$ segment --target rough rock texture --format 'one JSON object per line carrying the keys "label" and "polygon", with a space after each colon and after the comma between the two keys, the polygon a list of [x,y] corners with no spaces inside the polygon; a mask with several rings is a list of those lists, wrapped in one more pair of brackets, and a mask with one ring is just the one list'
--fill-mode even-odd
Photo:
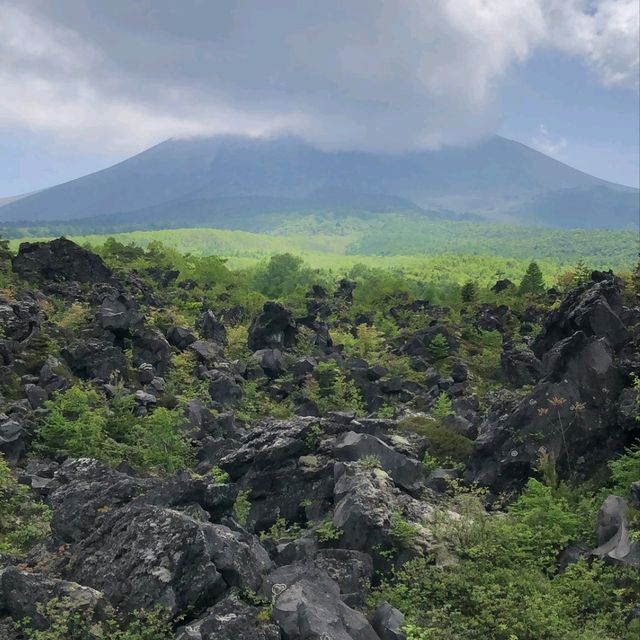
{"label": "rough rock texture", "polygon": [[640,542],[631,540],[627,528],[627,516],[629,508],[627,503],[622,497],[611,495],[606,498],[598,513],[596,532],[598,547],[592,551],[593,555],[607,561],[640,569]]}
{"label": "rough rock texture", "polygon": [[268,577],[263,588],[263,595],[273,598],[273,616],[287,640],[305,640],[309,638],[330,638],[334,640],[379,640],[378,636],[362,614],[350,608],[341,600],[339,586],[323,570],[303,565],[289,565],[277,569]]}
{"label": "rough rock texture", "polygon": [[110,612],[111,608],[103,594],[89,587],[35,573],[27,573],[15,567],[8,567],[0,570],[0,616],[7,615],[17,621],[27,617],[32,619],[34,628],[39,630],[46,629],[48,625],[46,619],[39,611],[39,606],[44,606],[54,598],[65,600],[65,606],[68,610],[82,614],[83,618],[87,618],[97,621],[104,620]]}
{"label": "rough rock texture", "polygon": [[505,394],[492,405],[481,424],[466,478],[488,486],[497,492],[520,488],[530,474],[542,449],[556,458],[561,475],[586,478],[593,468],[623,448],[638,431],[638,424],[628,424],[628,433],[618,427],[618,401],[625,384],[616,349],[623,345],[629,333],[617,312],[622,312],[620,297],[620,283],[608,274],[602,274],[602,279],[590,282],[572,291],[558,309],[550,315],[533,347],[534,352],[542,358],[542,378],[527,395],[521,398]]}
{"label": "rough rock texture", "polygon": [[231,591],[225,598],[209,609],[197,620],[186,625],[178,633],[177,640],[281,640],[280,628],[274,622],[264,622],[258,619],[261,609],[243,602],[236,591]]}
{"label": "rough rock texture", "polygon": [[18,253],[12,261],[13,271],[26,279],[39,278],[55,281],[60,280],[71,280],[79,282],[107,282],[111,280],[112,274],[110,270],[97,255],[64,238],[61,238],[48,242],[21,243]]}
{"label": "rough rock texture", "polygon": [[262,311],[253,321],[249,329],[248,346],[253,351],[264,349],[286,349],[294,346],[297,332],[297,326],[291,313],[280,304],[272,302],[266,302]]}

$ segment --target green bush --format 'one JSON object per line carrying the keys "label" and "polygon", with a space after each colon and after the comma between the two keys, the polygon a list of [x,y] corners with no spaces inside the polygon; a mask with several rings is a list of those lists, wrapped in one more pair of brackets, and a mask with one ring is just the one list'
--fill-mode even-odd
{"label": "green bush", "polygon": [[364,410],[362,399],[359,391],[353,381],[347,379],[336,363],[330,361],[319,363],[314,371],[315,375],[308,377],[303,390],[303,396],[314,403],[322,414],[332,410],[353,411],[358,414],[362,414]]}
{"label": "green bush", "polygon": [[88,640],[92,638],[107,638],[111,640],[171,640],[175,637],[168,612],[159,606],[150,611],[137,610],[126,620],[120,620],[114,617],[101,621],[95,621],[87,617],[84,612],[74,611],[68,599],[52,599],[47,604],[37,606],[39,615],[48,621],[48,628],[42,630],[34,629],[29,618],[24,619],[18,624],[25,640]]}
{"label": "green bush", "polygon": [[[559,574],[555,568],[556,554],[579,534],[579,519],[564,498],[554,496],[552,489],[531,479],[522,495],[504,515],[489,516],[485,513],[479,496],[472,493],[456,496],[455,502],[442,508],[440,526],[433,527],[437,540],[445,546],[452,546],[458,560],[443,566],[432,565],[429,558],[420,558],[406,564],[398,571],[383,580],[371,602],[387,600],[406,614],[408,636],[419,640],[542,640],[610,640],[635,637],[625,628],[625,619],[640,593],[640,583],[636,572],[607,567],[601,563],[580,561]],[[452,518],[449,509],[457,510],[462,518]]]}
{"label": "green bush", "polygon": [[399,429],[412,431],[426,437],[428,441],[428,451],[431,457],[441,463],[466,464],[472,451],[473,445],[472,441],[466,437],[440,425],[437,421],[431,418],[419,416],[414,416],[403,420],[398,423]]}
{"label": "green bush", "polygon": [[109,406],[105,398],[87,385],[75,385],[46,403],[49,412],[37,432],[37,450],[51,456],[92,457],[114,466],[125,460],[143,469],[155,469],[171,472],[189,466],[191,462],[190,445],[181,428],[184,419],[178,411],[159,408],[144,418],[134,416],[132,396],[123,392],[117,393]]}
{"label": "green bush", "polygon": [[18,554],[24,551],[33,543],[45,537],[49,530],[50,511],[46,506],[32,499],[26,486],[18,483],[12,475],[3,455],[0,452],[0,554]]}

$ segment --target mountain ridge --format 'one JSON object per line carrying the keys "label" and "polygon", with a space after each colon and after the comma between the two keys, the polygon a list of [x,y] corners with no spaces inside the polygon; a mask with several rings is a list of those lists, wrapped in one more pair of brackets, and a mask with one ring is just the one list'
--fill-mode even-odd
{"label": "mountain ridge", "polygon": [[[0,205],[0,224],[67,221],[126,216],[133,222],[144,224],[145,216],[152,216],[156,225],[182,216],[188,226],[195,220],[213,225],[222,217],[227,225],[251,226],[252,216],[276,212],[374,212],[421,211],[428,215],[478,216],[489,220],[542,226],[631,228],[636,225],[640,208],[639,190],[593,177],[521,144],[496,135],[472,147],[383,155],[352,151],[328,152],[317,149],[293,136],[265,139],[230,136],[212,138],[170,139],[108,168]],[[246,198],[252,199],[249,213],[245,210]],[[616,216],[607,215],[610,207],[615,207]]]}

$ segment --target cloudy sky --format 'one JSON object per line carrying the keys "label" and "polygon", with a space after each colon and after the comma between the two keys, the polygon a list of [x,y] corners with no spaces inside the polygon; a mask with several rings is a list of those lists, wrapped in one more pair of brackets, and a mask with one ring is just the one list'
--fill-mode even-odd
{"label": "cloudy sky", "polygon": [[639,167],[639,0],[305,0],[0,0],[0,197],[44,187],[105,167],[168,137],[238,133],[254,135],[296,134],[325,149],[359,149],[397,153],[408,149],[470,144],[496,132],[520,141],[583,170],[614,181],[638,186]]}

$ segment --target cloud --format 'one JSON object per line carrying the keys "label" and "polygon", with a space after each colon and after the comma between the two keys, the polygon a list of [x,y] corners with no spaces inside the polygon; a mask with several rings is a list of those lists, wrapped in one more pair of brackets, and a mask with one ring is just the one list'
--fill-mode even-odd
{"label": "cloud", "polygon": [[564,138],[553,139],[545,124],[540,124],[538,128],[537,134],[532,137],[531,142],[533,147],[546,154],[554,157],[559,155],[567,146],[567,140]]}
{"label": "cloud", "polygon": [[56,136],[65,143],[113,151],[133,152],[167,137],[239,133],[259,136],[291,131],[324,148],[354,148],[392,151],[463,143],[483,136],[496,129],[500,116],[496,101],[501,84],[513,66],[531,57],[539,47],[552,47],[583,58],[604,84],[632,86],[638,73],[638,9],[636,0],[411,0],[400,3],[383,0],[272,0],[182,0],[109,0],[38,0],[0,1],[0,126],[21,126]]}

